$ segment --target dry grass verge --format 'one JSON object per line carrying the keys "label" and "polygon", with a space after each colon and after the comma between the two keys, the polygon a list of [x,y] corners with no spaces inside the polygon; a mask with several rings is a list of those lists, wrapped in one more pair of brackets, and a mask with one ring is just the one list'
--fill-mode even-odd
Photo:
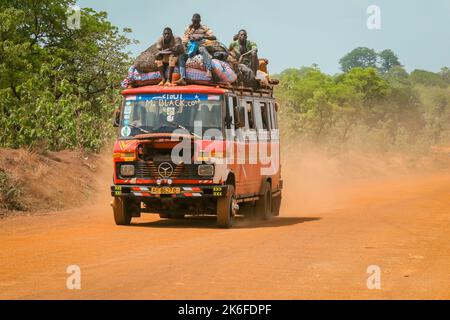
{"label": "dry grass verge", "polygon": [[86,156],[74,151],[51,152],[44,154],[39,154],[31,151],[23,150],[0,149],[0,216],[19,214],[23,212],[54,211],[83,205],[95,190],[95,182],[100,156],[95,154]]}

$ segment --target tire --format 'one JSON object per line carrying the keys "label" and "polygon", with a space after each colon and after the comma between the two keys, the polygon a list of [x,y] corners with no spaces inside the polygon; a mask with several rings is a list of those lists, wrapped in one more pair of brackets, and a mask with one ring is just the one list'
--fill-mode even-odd
{"label": "tire", "polygon": [[125,198],[115,197],[112,202],[115,224],[121,226],[130,225],[131,223],[132,218],[132,214],[129,201]]}
{"label": "tire", "polygon": [[272,201],[272,215],[278,217],[280,214],[281,203],[282,199],[282,195],[281,194],[273,198]]}
{"label": "tire", "polygon": [[217,224],[219,228],[223,228],[228,229],[232,228],[234,220],[236,200],[234,186],[228,186],[228,189],[226,197],[219,198],[217,202]]}
{"label": "tire", "polygon": [[262,195],[261,195],[259,200],[256,202],[255,207],[255,213],[256,217],[263,220],[267,220],[271,218],[273,215],[272,200],[272,196],[271,185],[269,182],[265,182]]}

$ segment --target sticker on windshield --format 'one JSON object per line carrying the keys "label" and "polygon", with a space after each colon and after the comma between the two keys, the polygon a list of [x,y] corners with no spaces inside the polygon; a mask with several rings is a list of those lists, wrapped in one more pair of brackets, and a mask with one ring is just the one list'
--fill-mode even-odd
{"label": "sticker on windshield", "polygon": [[172,122],[174,121],[175,109],[176,108],[170,107],[168,108],[167,109],[167,120],[168,122]]}
{"label": "sticker on windshield", "polygon": [[128,126],[126,126],[122,128],[121,133],[122,137],[129,137],[131,134],[131,128]]}
{"label": "sticker on windshield", "polygon": [[208,95],[208,98],[206,98],[210,101],[220,101],[221,97],[218,95]]}
{"label": "sticker on windshield", "polygon": [[131,110],[132,110],[131,106],[126,106],[124,110],[124,114],[127,115],[131,114]]}

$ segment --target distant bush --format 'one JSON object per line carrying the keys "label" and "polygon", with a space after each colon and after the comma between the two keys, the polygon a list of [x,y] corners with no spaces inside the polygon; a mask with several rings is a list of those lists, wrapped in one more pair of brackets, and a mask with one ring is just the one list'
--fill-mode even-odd
{"label": "distant bush", "polygon": [[410,79],[413,84],[423,85],[428,86],[437,86],[443,88],[447,87],[449,83],[442,77],[438,73],[434,73],[429,71],[421,70],[414,70],[410,75]]}

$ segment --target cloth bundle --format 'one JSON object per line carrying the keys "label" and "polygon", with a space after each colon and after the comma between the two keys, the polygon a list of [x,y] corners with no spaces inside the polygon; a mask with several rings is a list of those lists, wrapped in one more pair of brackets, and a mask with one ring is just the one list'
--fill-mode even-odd
{"label": "cloth bundle", "polygon": [[238,68],[238,81],[240,85],[248,86],[253,88],[256,84],[255,75],[253,71],[250,68],[243,64],[239,64],[237,70]]}
{"label": "cloth bundle", "polygon": [[186,68],[186,79],[189,81],[203,81],[210,82],[213,80],[212,77],[211,77],[207,75],[207,71],[203,70],[196,69],[190,68]]}
{"label": "cloth bundle", "polygon": [[133,66],[129,69],[127,78],[122,82],[122,87],[126,88],[130,86],[148,85],[157,84],[161,81],[161,76],[159,71],[144,72],[140,72],[135,66]]}
{"label": "cloth bundle", "polygon": [[207,40],[204,42],[204,46],[214,59],[225,61],[229,55],[229,52],[226,46],[222,43],[216,40]]}
{"label": "cloth bundle", "polygon": [[[144,86],[147,85],[155,85],[159,83],[162,79],[159,71],[154,71],[146,73],[139,72],[136,67],[133,66],[129,69],[127,78],[121,84],[123,88]],[[210,76],[209,78],[205,70],[201,70],[190,68],[186,68],[186,76],[187,80],[196,81],[204,81],[209,82],[213,80]],[[173,82],[180,78],[180,74],[177,66],[174,71],[173,78]],[[166,79],[168,76],[168,69],[166,72]]]}
{"label": "cloth bundle", "polygon": [[223,61],[215,59],[212,59],[213,72],[215,76],[220,82],[227,83],[233,83],[237,80],[237,76],[229,64]]}
{"label": "cloth bundle", "polygon": [[158,71],[158,68],[155,61],[156,61],[156,56],[158,52],[157,46],[158,45],[154,44],[147,49],[138,56],[133,65],[138,71],[144,73],[148,73]]}
{"label": "cloth bundle", "polygon": [[191,58],[188,58],[187,62],[186,60],[186,68],[196,69],[199,70],[206,71],[206,68],[204,64],[202,55],[198,54]]}
{"label": "cloth bundle", "polygon": [[262,71],[258,70],[257,73],[256,78],[260,83],[260,85],[268,87],[269,86],[269,82],[270,80],[268,74]]}

